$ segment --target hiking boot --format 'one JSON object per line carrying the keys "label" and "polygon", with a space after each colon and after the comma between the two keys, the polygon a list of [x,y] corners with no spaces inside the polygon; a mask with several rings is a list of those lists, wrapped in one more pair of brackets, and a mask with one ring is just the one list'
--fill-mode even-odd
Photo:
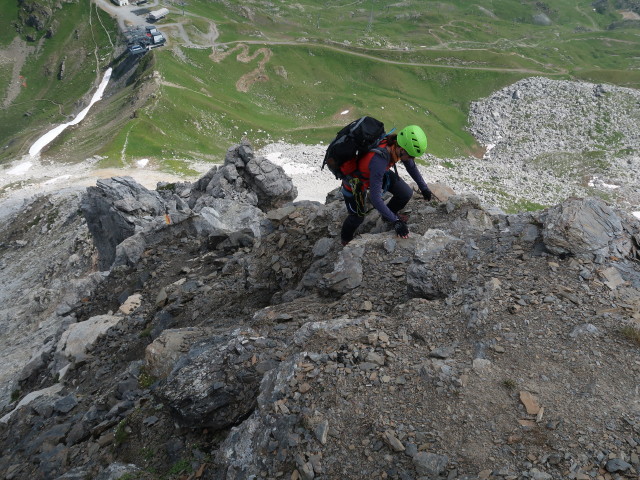
{"label": "hiking boot", "polygon": [[407,215],[398,213],[397,215],[399,219],[400,220],[405,223],[407,223],[409,220],[409,216]]}

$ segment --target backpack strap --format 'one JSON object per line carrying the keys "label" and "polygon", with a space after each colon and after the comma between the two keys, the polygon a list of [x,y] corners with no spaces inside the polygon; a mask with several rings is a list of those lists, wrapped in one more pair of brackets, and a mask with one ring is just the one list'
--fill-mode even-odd
{"label": "backpack strap", "polygon": [[[377,147],[370,150],[388,159],[389,157],[389,153],[386,149],[386,148]],[[397,167],[397,162],[393,164],[394,172],[395,170],[396,175],[399,175]]]}

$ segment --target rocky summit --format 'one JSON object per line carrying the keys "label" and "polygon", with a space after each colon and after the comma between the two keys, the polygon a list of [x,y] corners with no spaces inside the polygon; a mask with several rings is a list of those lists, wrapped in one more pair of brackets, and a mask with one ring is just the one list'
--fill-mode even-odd
{"label": "rocky summit", "polygon": [[126,176],[103,180],[84,192],[33,199],[2,225],[2,328],[8,354],[3,366],[0,472],[5,479],[467,479],[632,479],[640,469],[640,308],[640,221],[596,198],[573,198],[541,211],[508,215],[468,195],[434,183],[438,201],[426,202],[417,194],[407,206],[411,236],[400,240],[374,210],[369,213],[355,240],[343,248],[337,239],[345,207],[336,191],[324,202],[294,201],[296,189],[281,168],[256,155],[246,142],[229,150],[224,162],[195,183],[160,184],[151,192]]}

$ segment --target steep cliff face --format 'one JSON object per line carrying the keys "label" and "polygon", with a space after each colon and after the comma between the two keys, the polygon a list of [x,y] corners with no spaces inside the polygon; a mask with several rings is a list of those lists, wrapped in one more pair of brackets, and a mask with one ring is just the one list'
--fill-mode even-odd
{"label": "steep cliff face", "polygon": [[[639,221],[593,198],[571,200],[537,213],[509,215],[483,205],[473,195],[454,195],[434,185],[441,203],[412,199],[407,208],[412,235],[398,240],[374,211],[369,214],[358,237],[344,249],[336,239],[345,209],[341,201],[287,203],[296,194],[280,169],[258,157],[246,143],[230,150],[224,165],[192,184],[163,185],[153,193],[126,179],[110,179],[87,193],[82,204],[101,259],[114,258],[103,281],[70,307],[74,315],[49,339],[51,346],[38,366],[21,376],[19,397],[2,411],[0,471],[8,478],[328,478],[608,478],[635,478],[639,467],[640,421],[636,389],[640,368],[637,321],[640,316]],[[122,241],[100,244],[103,234],[120,228],[114,217],[130,223],[133,232]],[[103,199],[99,210],[90,209],[90,197]]]}

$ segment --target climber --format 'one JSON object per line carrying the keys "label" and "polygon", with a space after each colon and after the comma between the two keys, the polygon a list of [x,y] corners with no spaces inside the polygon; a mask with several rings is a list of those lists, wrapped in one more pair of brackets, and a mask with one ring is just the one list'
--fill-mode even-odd
{"label": "climber", "polygon": [[[409,234],[407,223],[408,217],[398,212],[408,204],[413,192],[407,183],[399,177],[397,171],[391,171],[398,161],[402,162],[413,180],[415,181],[425,200],[430,201],[433,195],[417,168],[414,158],[423,154],[427,146],[427,139],[423,130],[414,124],[404,128],[397,133],[385,136],[376,147],[359,159],[355,158],[343,164],[341,170],[345,176],[341,189],[348,213],[341,230],[341,241],[344,246],[351,241],[358,226],[364,221],[366,192],[369,191],[371,203],[380,213],[384,219],[393,224],[393,228],[399,237],[407,238]],[[388,191],[393,195],[387,205],[383,200],[383,194]]]}

